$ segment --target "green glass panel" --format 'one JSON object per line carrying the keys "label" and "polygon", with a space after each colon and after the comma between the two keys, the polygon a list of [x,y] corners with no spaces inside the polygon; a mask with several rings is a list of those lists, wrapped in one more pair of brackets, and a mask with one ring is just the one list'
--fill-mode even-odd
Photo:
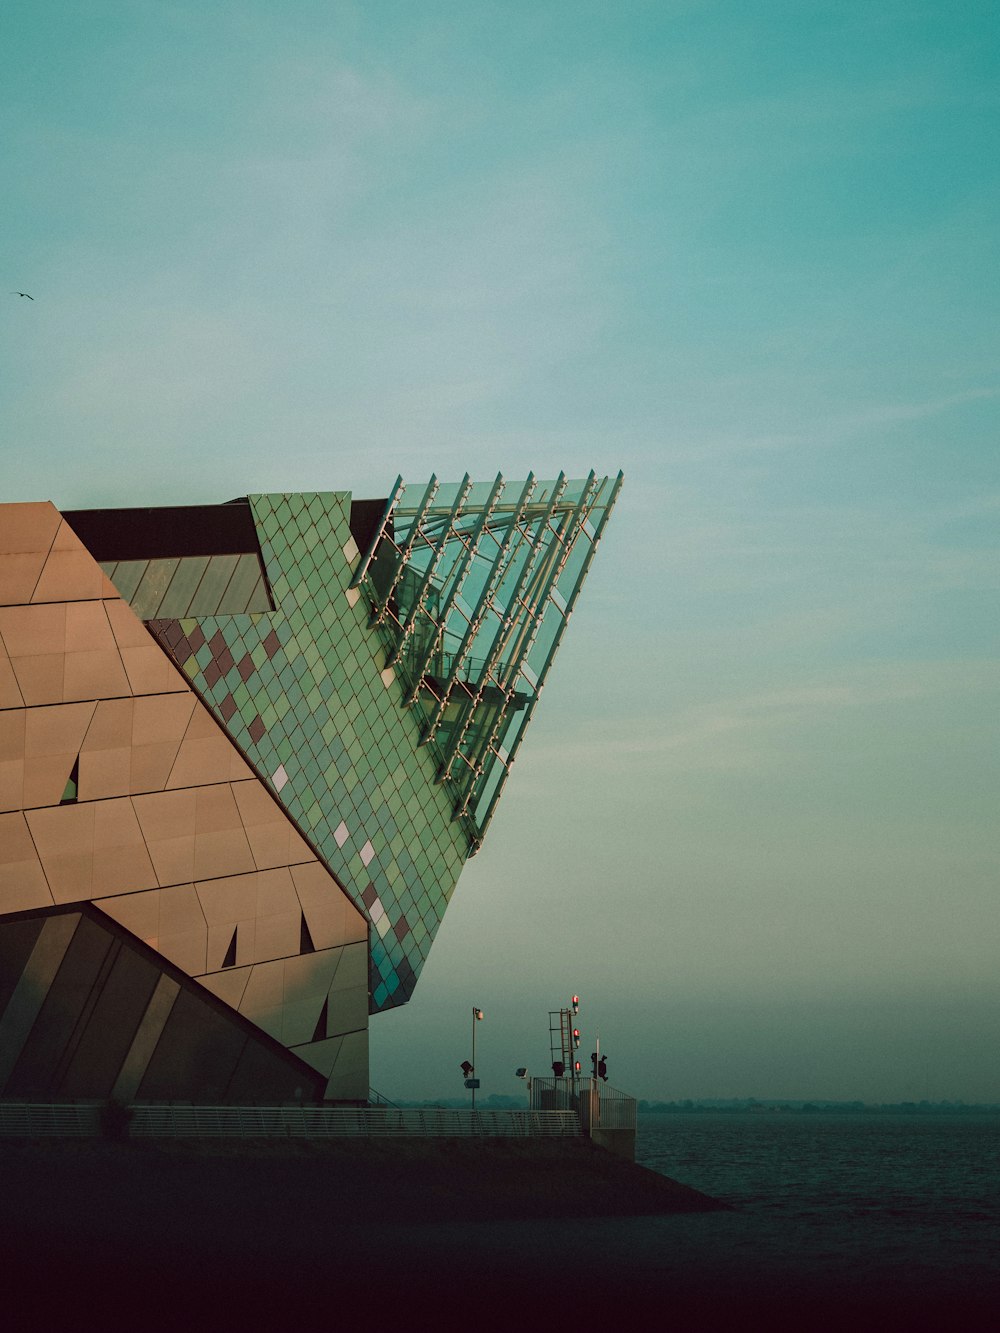
{"label": "green glass panel", "polygon": [[[261,580],[261,569],[256,553],[244,553],[239,556],[223,596],[216,609],[217,614],[240,614],[248,609],[251,597]],[[258,609],[267,609],[266,605]]]}
{"label": "green glass panel", "polygon": [[160,605],[173,577],[179,562],[177,558],[163,558],[150,560],[130,600],[132,608],[140,619],[148,620],[158,618]]}
{"label": "green glass panel", "polygon": [[104,563],[100,564],[102,569],[114,585],[116,589],[124,600],[131,603],[136,589],[146,569],[148,562],[143,560]]}
{"label": "green glass panel", "polygon": [[157,615],[161,618],[181,618],[187,615],[191,607],[192,600],[208,564],[209,556],[185,557],[180,559],[170,583],[160,603]]}
{"label": "green glass panel", "polygon": [[217,615],[222,602],[225,592],[239,559],[238,555],[217,555],[211,557],[195,596],[194,606],[198,609],[191,612],[201,617]]}

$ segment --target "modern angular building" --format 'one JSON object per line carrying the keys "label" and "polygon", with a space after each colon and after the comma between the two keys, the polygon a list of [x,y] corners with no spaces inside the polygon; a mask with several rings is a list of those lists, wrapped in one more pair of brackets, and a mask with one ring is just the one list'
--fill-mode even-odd
{"label": "modern angular building", "polygon": [[213,506],[59,512],[49,503],[0,505],[0,1098],[26,1100],[103,1099],[216,1103],[368,1100],[368,1016],[408,1001],[465,861],[481,843],[622,482],[592,475],[584,480],[395,485],[387,500],[356,501],[347,493],[257,495]]}

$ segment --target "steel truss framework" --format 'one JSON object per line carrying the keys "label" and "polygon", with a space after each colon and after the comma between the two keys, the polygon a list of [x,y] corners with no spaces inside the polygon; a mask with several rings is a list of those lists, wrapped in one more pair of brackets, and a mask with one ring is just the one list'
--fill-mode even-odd
{"label": "steel truss framework", "polygon": [[499,474],[492,483],[473,483],[467,473],[460,483],[441,483],[433,476],[425,487],[406,486],[398,477],[378,529],[360,560],[352,585],[362,591],[386,647],[386,663],[402,683],[404,704],[419,713],[422,744],[430,746],[438,765],[437,777],[452,793],[455,817],[462,820],[474,850],[483,837],[621,487],[623,476],[598,478],[592,471],[586,479],[527,480],[509,485]]}

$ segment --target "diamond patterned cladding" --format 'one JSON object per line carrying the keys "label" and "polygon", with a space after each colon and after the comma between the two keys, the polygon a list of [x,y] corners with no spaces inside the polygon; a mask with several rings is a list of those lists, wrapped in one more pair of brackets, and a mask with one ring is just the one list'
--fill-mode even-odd
{"label": "diamond patterned cladding", "polygon": [[371,1005],[373,1013],[405,1002],[411,994],[470,848],[444,789],[436,784],[433,758],[418,745],[417,720],[402,706],[398,684],[383,681],[384,651],[362,603],[347,596],[351,575],[349,493],[250,496],[276,612],[156,623],[150,626],[264,778],[282,769],[286,777],[277,797],[356,903],[379,916],[371,932]]}

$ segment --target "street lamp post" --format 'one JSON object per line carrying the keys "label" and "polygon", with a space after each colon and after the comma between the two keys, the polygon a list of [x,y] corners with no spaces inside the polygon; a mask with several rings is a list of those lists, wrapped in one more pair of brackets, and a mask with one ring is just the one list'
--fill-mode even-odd
{"label": "street lamp post", "polygon": [[476,1026],[477,1022],[482,1020],[484,1016],[482,1010],[476,1006],[472,1007],[472,1054],[473,1076],[472,1099],[472,1109],[475,1110],[476,1094],[476,1082],[478,1082],[475,1069],[476,1061],[475,1047],[476,1045]]}

